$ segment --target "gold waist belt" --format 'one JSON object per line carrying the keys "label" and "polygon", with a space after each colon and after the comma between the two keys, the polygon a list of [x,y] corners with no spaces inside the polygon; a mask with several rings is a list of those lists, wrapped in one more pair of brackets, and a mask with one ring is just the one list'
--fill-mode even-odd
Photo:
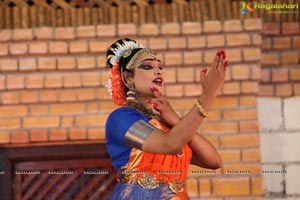
{"label": "gold waist belt", "polygon": [[152,189],[156,188],[160,186],[167,186],[171,189],[170,190],[176,193],[181,192],[184,190],[184,183],[181,183],[179,179],[176,178],[169,182],[165,179],[157,180],[156,175],[146,173],[139,177],[135,174],[126,174],[124,178],[120,181],[124,183],[138,184],[142,187],[148,189]]}

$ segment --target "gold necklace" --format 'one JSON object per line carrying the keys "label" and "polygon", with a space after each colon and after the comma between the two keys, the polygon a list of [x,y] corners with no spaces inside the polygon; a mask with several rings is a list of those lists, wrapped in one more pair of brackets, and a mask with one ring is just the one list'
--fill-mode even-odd
{"label": "gold necklace", "polygon": [[150,118],[155,118],[159,119],[159,115],[153,112],[154,111],[150,108],[147,108],[143,105],[139,103],[132,101],[127,101],[125,105],[125,106],[133,108],[145,115],[149,117]]}

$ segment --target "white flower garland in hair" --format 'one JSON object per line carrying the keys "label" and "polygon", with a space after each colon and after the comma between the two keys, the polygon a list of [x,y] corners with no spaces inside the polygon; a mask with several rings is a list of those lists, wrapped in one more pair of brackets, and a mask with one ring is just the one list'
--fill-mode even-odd
{"label": "white flower garland in hair", "polygon": [[112,82],[111,78],[109,78],[105,86],[105,87],[107,90],[111,98],[112,96]]}
{"label": "white flower garland in hair", "polygon": [[113,49],[114,55],[111,57],[110,62],[113,65],[120,60],[120,58],[125,54],[123,53],[127,50],[133,50],[138,48],[142,48],[144,47],[140,44],[136,42],[132,41],[127,41],[123,40],[124,44],[122,44],[118,43],[116,48]]}

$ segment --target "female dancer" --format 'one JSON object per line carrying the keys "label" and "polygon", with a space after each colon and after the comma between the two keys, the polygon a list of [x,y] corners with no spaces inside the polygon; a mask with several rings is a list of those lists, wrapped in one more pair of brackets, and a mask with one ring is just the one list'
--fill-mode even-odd
{"label": "female dancer", "polygon": [[190,163],[205,168],[216,169],[221,167],[221,158],[213,145],[197,132],[202,120],[208,116],[208,112],[225,80],[226,69],[228,64],[224,50],[218,51],[209,70],[205,69],[200,72],[200,83],[203,88],[203,94],[196,99],[189,112],[182,119],[176,113],[162,93],[164,82],[162,61],[155,53],[131,39],[126,38],[115,41],[107,51],[107,65],[111,68],[112,74],[108,87],[114,102],[121,107],[113,111],[108,118],[106,125],[106,134],[107,146],[113,165],[118,173],[118,184],[109,199],[116,200],[142,200],[177,199],[184,200],[188,198],[184,188],[184,182],[187,174],[187,170]]}

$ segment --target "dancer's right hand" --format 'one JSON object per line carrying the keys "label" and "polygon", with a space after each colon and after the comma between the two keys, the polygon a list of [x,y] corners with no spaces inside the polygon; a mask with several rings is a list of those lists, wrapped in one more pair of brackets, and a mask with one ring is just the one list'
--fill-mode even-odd
{"label": "dancer's right hand", "polygon": [[212,64],[210,68],[207,72],[207,69],[203,69],[200,74],[200,82],[203,88],[203,94],[208,95],[214,97],[216,97],[219,91],[223,85],[225,80],[226,70],[230,61],[226,60],[226,55],[225,51],[222,49],[217,52]]}

